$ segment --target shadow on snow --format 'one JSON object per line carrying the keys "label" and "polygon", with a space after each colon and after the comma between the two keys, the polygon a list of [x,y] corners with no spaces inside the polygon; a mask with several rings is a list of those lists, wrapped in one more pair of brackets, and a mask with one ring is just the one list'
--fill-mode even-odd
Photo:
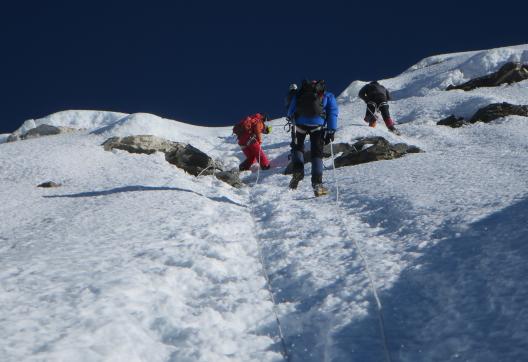
{"label": "shadow on snow", "polygon": [[241,207],[247,207],[247,206],[236,202],[224,196],[216,197],[209,197],[199,193],[191,190],[173,187],[159,187],[151,186],[133,185],[131,186],[127,186],[106,190],[95,191],[78,193],[74,194],[55,195],[51,195],[43,196],[45,198],[78,198],[93,197],[104,196],[122,193],[131,192],[158,191],[174,191],[185,192],[195,194],[202,197],[205,197],[213,201],[232,204]]}
{"label": "shadow on snow", "polygon": [[[525,304],[528,299],[528,198],[470,225],[464,232],[458,234],[454,232],[433,246],[410,267],[403,271],[394,286],[381,294],[389,348],[393,361],[447,361],[456,360],[485,362],[528,360],[528,309]],[[383,361],[381,339],[377,346],[361,339],[367,331],[377,327],[377,311],[372,307],[369,316],[359,323],[350,324],[332,336],[340,357],[332,361]]]}

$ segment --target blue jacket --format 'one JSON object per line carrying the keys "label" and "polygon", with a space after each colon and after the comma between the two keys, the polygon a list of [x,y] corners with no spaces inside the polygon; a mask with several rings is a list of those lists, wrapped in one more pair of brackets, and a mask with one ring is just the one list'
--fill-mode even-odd
{"label": "blue jacket", "polygon": [[[295,124],[299,125],[316,126],[320,126],[325,125],[330,130],[335,131],[337,127],[338,108],[336,99],[334,95],[329,92],[325,92],[323,98],[323,107],[325,111],[326,115],[326,119],[320,116],[308,117],[301,116],[295,119]],[[293,98],[287,113],[288,117],[293,117],[296,109],[296,104],[297,96],[293,97]]]}

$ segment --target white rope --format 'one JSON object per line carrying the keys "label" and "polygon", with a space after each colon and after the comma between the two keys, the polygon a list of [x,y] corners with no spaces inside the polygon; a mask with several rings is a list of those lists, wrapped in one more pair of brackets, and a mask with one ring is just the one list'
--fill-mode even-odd
{"label": "white rope", "polygon": [[336,203],[339,203],[339,189],[337,181],[336,173],[335,168],[333,144],[333,141],[331,141],[330,144],[331,154],[332,160],[333,176],[334,182],[336,186]]}
{"label": "white rope", "polygon": [[[206,171],[212,167],[214,168],[214,163],[210,165],[203,169],[196,177],[199,177],[200,176]],[[214,171],[213,172],[214,174]]]}
{"label": "white rope", "polygon": [[[216,158],[211,157],[212,161],[213,161],[212,164],[207,167],[200,172],[196,177],[197,177],[201,176],[204,172],[211,168],[213,168],[212,179],[211,184],[213,184],[215,178],[216,170],[215,163],[219,160]],[[204,153],[207,155],[218,148],[223,144],[221,143],[219,143],[219,144],[210,149],[206,152]],[[231,134],[233,135],[228,136],[227,139],[229,139],[236,135]]]}
{"label": "white rope", "polygon": [[[271,284],[271,280],[265,266],[261,245],[259,241],[259,237],[257,233],[255,233],[255,238],[259,257],[259,261],[261,265],[261,269],[266,283],[266,289],[268,290],[273,307],[273,312],[277,325],[279,337],[281,341],[282,350],[283,350],[282,354],[286,362],[290,362],[290,358],[283,333],[278,311],[278,305],[275,299]],[[255,186],[258,184],[260,172],[260,168],[261,154],[259,149],[257,178],[254,185]],[[248,203],[248,210],[249,208],[253,220],[255,219],[253,215],[253,208],[251,207],[251,203]],[[199,174],[199,175],[209,168],[210,168],[214,165],[210,165]],[[214,174],[214,168],[213,166],[213,176]]]}
{"label": "white rope", "polygon": [[[283,333],[278,311],[278,305],[276,302],[271,284],[271,280],[267,271],[264,260],[260,242],[259,237],[255,232],[257,248],[262,271],[264,277],[266,281],[266,285],[273,305],[273,311],[276,321],[283,351],[283,356],[286,361],[289,362],[290,358]],[[262,148],[262,144],[260,144],[258,159],[258,163],[257,178],[253,186],[258,185],[261,167],[260,166]],[[254,220],[253,209],[250,204],[248,206],[251,211],[252,216]]]}
{"label": "white rope", "polygon": [[[279,337],[280,338],[283,351],[283,356],[286,362],[290,362],[290,357],[285,340],[284,334],[283,333],[278,311],[278,305],[275,299],[271,284],[271,280],[267,271],[265,265],[258,234],[255,232],[257,248],[262,271],[264,277],[266,281],[266,285],[270,296],[271,301],[273,305],[273,311],[276,321],[278,329]],[[249,206],[250,208],[253,219],[254,219],[253,213],[253,209]]]}
{"label": "white rope", "polygon": [[262,148],[262,144],[260,144],[259,147],[258,161],[257,178],[253,186],[254,186],[258,185],[260,174],[261,165],[260,167],[261,156]]}
{"label": "white rope", "polygon": [[[377,117],[376,115],[379,111],[378,105],[374,102],[368,102],[367,105],[367,109],[372,115],[372,116],[377,123]],[[374,106],[374,112],[372,112],[368,106],[369,104],[373,104]]]}
{"label": "white rope", "polygon": [[336,176],[333,146],[333,142],[331,142],[331,150],[334,182],[336,187],[336,203],[335,201],[336,208],[343,224],[348,238],[353,242],[365,266],[372,293],[376,301],[378,316],[380,333],[384,350],[385,358],[386,362],[391,362],[391,358],[389,352],[385,330],[385,325],[384,321],[382,304],[375,286],[374,279],[370,270],[369,264],[366,257],[364,255],[361,247],[354,237],[353,239],[352,237],[346,221],[344,217],[340,206],[339,193],[339,185]]}

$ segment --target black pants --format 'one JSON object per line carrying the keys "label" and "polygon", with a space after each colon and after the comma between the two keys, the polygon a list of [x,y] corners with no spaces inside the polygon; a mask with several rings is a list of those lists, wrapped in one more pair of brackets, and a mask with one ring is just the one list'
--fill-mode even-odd
{"label": "black pants", "polygon": [[295,135],[292,146],[293,154],[292,163],[293,161],[293,173],[300,173],[304,176],[304,143],[307,135],[310,135],[310,145],[312,169],[312,176],[311,178],[312,184],[317,184],[322,183],[323,165],[322,159],[323,155],[324,141],[323,137],[324,133],[322,126],[301,126],[297,125]]}

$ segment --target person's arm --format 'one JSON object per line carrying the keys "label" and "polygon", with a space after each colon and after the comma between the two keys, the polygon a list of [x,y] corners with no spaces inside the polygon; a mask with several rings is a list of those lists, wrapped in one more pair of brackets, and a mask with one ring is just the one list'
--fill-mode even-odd
{"label": "person's arm", "polygon": [[287,114],[288,118],[292,119],[294,115],[296,108],[296,101],[297,97],[294,95],[291,100],[288,110]]}
{"label": "person's arm", "polygon": [[391,99],[390,93],[389,93],[388,89],[386,89],[386,93],[387,101],[390,101]]}
{"label": "person's arm", "polygon": [[333,132],[337,129],[338,107],[337,102],[334,95],[331,93],[327,93],[327,101],[325,109],[326,115],[326,126],[329,131]]}

